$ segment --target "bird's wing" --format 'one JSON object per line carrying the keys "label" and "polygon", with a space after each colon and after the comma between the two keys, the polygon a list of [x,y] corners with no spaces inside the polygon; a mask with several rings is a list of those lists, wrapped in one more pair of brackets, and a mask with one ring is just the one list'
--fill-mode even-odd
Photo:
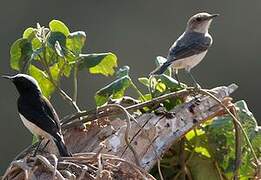
{"label": "bird's wing", "polygon": [[199,54],[207,50],[211,44],[212,42],[212,40],[210,36],[198,35],[191,34],[186,37],[186,39],[181,39],[179,40],[170,48],[168,56],[168,63],[172,63],[173,61],[181,59],[198,54]]}
{"label": "bird's wing", "polygon": [[18,98],[18,109],[20,114],[21,114],[28,120],[53,136],[56,136],[60,134],[60,129],[61,131],[60,125],[58,119],[58,117],[49,101],[45,98],[40,97],[40,99],[38,99],[33,102],[27,99]]}
{"label": "bird's wing", "polygon": [[49,115],[51,119],[54,120],[55,123],[58,129],[61,129],[60,122],[59,118],[54,108],[47,98],[43,96],[42,95],[41,101],[42,99],[43,107],[45,109],[43,109],[48,115],[48,117]]}
{"label": "bird's wing", "polygon": [[172,46],[169,51],[168,58],[167,56],[167,61],[161,66],[157,68],[150,73],[150,75],[158,75],[163,74],[172,63],[176,60],[182,59],[193,55],[199,54],[207,50],[211,44],[212,40],[211,36],[206,36],[203,34],[195,32],[191,32],[193,33],[186,34],[186,36],[182,35]]}

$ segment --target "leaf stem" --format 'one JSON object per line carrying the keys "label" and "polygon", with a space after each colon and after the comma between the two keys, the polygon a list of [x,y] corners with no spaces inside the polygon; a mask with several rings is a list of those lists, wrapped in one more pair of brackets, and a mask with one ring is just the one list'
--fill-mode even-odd
{"label": "leaf stem", "polygon": [[224,179],[222,175],[222,173],[217,162],[217,161],[212,162],[214,163],[214,167],[216,168],[218,175],[220,179],[221,180],[223,180]]}
{"label": "leaf stem", "polygon": [[145,97],[143,95],[137,87],[130,78],[130,81],[131,85],[141,98],[144,102],[146,101]]}
{"label": "leaf stem", "polygon": [[[239,178],[239,171],[241,163],[241,158],[242,154],[241,149],[242,145],[242,141],[241,136],[242,136],[239,125],[234,121],[233,121],[235,132],[235,167],[233,180],[238,180]],[[235,118],[236,116],[238,120],[238,114],[237,114],[235,106],[232,106],[231,112],[235,115]]]}
{"label": "leaf stem", "polygon": [[49,68],[48,63],[46,59],[46,44],[44,43],[41,45],[44,47],[43,52],[44,56],[43,58],[39,55],[40,58],[42,63],[43,63],[43,65],[49,77],[49,79],[53,85],[54,85],[56,89],[58,89],[63,98],[72,105],[77,112],[80,112],[80,110],[76,103],[74,102],[73,101],[71,97],[65,92],[61,89],[60,85],[56,83],[56,81],[54,80]]}
{"label": "leaf stem", "polygon": [[73,101],[76,105],[77,101],[78,91],[78,64],[77,62],[74,66],[74,75],[73,82],[74,86],[73,95]]}

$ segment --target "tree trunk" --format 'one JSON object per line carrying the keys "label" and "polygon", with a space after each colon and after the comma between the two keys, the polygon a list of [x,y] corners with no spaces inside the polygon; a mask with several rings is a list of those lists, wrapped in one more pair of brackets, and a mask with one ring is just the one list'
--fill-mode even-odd
{"label": "tree trunk", "polygon": [[[69,149],[73,153],[73,157],[57,157],[56,152],[56,148],[52,144],[48,145],[44,152],[42,150],[36,157],[32,157],[32,146],[27,149],[22,153],[11,163],[4,176],[4,179],[51,179],[55,177],[58,179],[62,179],[66,178],[71,179],[154,179],[148,172],[160,159],[173,143],[181,139],[189,131],[205,121],[221,114],[225,112],[222,107],[217,101],[210,97],[190,90],[184,90],[157,98],[151,101],[126,107],[116,104],[110,104],[97,110],[86,116],[80,119],[68,118],[71,120],[63,124],[65,142]],[[152,112],[148,113],[141,113],[140,109],[161,103],[168,98],[181,98],[185,100],[185,103],[178,105],[169,112],[165,112],[165,110],[157,109],[157,113]],[[238,87],[233,84],[227,87],[224,86],[215,88],[210,91],[220,100],[225,104],[230,102],[231,98],[227,97]],[[81,126],[85,122],[85,129]],[[78,117],[77,113],[74,117]]]}

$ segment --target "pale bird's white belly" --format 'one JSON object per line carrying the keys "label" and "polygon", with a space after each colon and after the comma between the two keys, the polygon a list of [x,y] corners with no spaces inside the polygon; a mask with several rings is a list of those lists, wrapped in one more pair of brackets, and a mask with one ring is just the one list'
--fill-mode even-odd
{"label": "pale bird's white belly", "polygon": [[172,65],[172,68],[176,70],[180,69],[184,69],[189,70],[191,69],[198,64],[199,64],[206,54],[207,52],[207,50],[203,52],[199,54],[198,54],[185,58],[177,60],[174,61]]}
{"label": "pale bird's white belly", "polygon": [[52,139],[50,135],[46,132],[44,131],[40,128],[35,125],[29,121],[22,115],[19,113],[21,119],[24,125],[29,129],[32,134],[43,137],[48,139]]}

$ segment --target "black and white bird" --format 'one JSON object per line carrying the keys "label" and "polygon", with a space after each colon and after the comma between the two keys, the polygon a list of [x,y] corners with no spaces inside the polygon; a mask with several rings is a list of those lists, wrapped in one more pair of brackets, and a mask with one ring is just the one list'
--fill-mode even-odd
{"label": "black and white bird", "polygon": [[213,18],[218,16],[218,14],[211,14],[204,12],[195,15],[190,18],[187,23],[187,26],[184,33],[178,38],[170,48],[169,51],[166,62],[162,65],[150,73],[150,75],[159,75],[164,73],[170,65],[173,69],[176,76],[179,69],[185,69],[189,74],[196,85],[199,86],[194,78],[190,72],[190,70],[198,64],[205,56],[208,50],[212,43],[212,38],[208,31]]}
{"label": "black and white bird", "polygon": [[17,102],[18,110],[21,119],[23,123],[32,133],[40,138],[45,138],[54,142],[56,145],[61,156],[71,156],[65,145],[61,131],[61,128],[58,116],[55,110],[51,104],[48,99],[43,96],[40,88],[36,80],[32,77],[28,75],[24,74],[19,74],[12,76],[8,76],[4,75],[3,78],[6,78],[12,81],[16,87],[20,95]]}

